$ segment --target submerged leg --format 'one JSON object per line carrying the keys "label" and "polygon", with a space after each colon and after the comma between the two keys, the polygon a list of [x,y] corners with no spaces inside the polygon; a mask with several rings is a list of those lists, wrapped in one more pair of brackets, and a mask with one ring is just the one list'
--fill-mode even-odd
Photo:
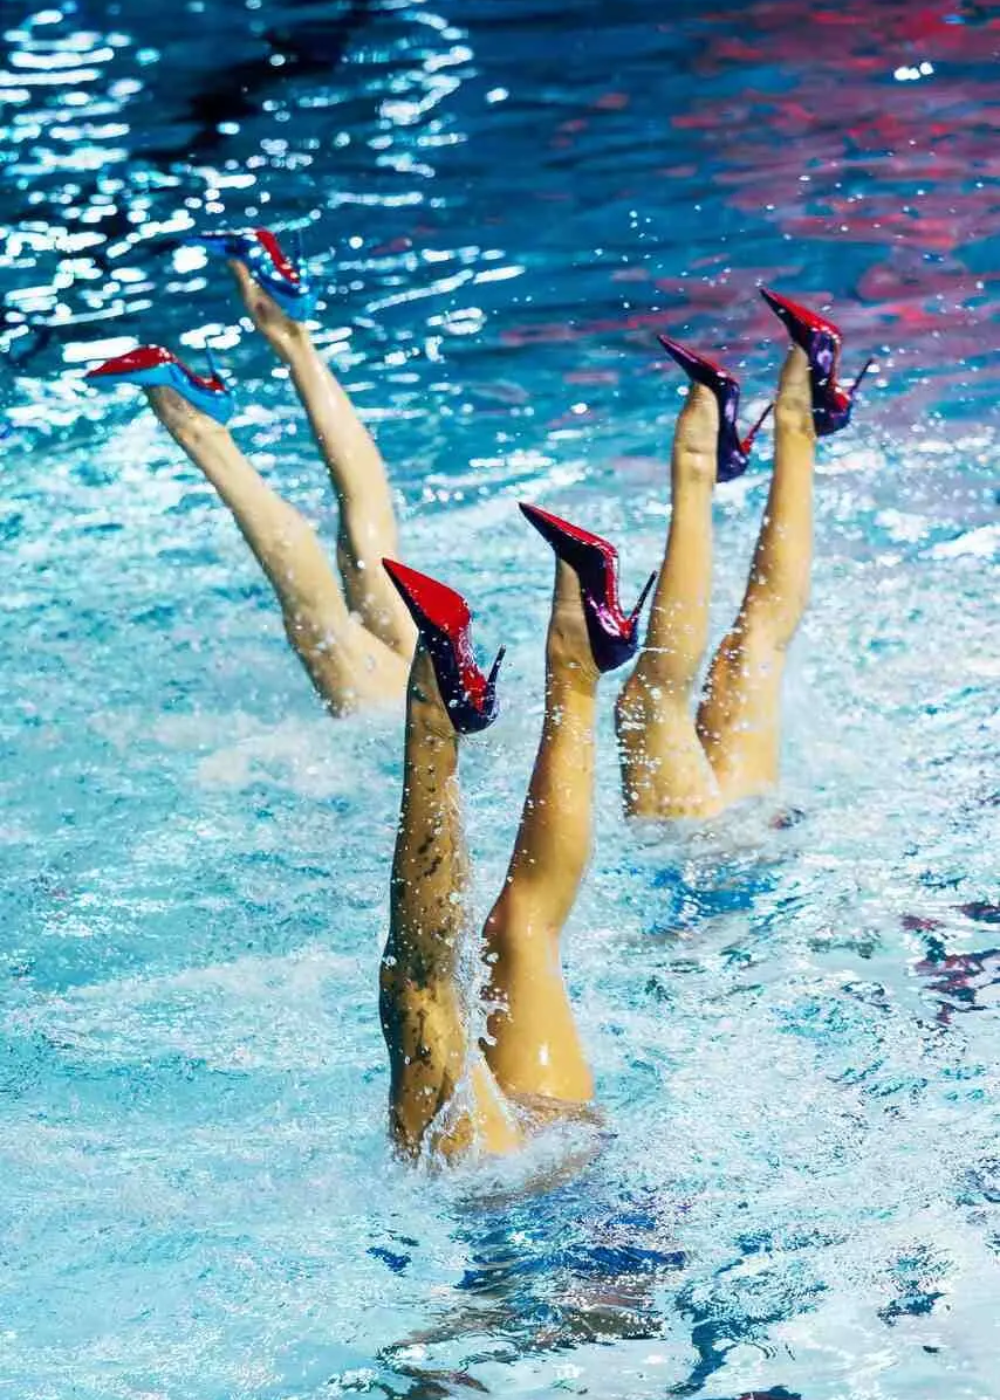
{"label": "submerged leg", "polygon": [[646,638],[634,671],[623,686],[615,709],[622,769],[624,806],[628,816],[667,818],[706,816],[719,808],[719,796],[715,778],[696,729],[689,704],[707,644],[712,565],[712,496],[717,467],[718,406],[712,393],[705,387],[693,385],[677,423],[671,462],[672,509],[666,551],[656,584]]}
{"label": "submerged leg", "polygon": [[405,667],[399,657],[350,615],[339,586],[312,527],[297,510],[279,497],[240,453],[227,430],[166,387],[147,390],[151,406],[177,442],[214,487],[230,511],[271,584],[281,607],[286,634],[326,706],[336,715],[399,697],[405,683]]}
{"label": "submerged leg", "polygon": [[812,557],[812,516],[815,443],[808,364],[804,351],[794,348],[783,366],[775,412],[775,461],[772,482],[743,602],[733,627],[721,643],[711,666],[696,722],[726,805],[765,790],[778,780],[781,688],[786,652],[808,603]]}
{"label": "submerged leg", "polygon": [[500,1007],[490,1015],[486,1058],[501,1087],[509,1093],[582,1104],[592,1098],[593,1086],[563,978],[559,952],[560,934],[574,902],[591,853],[594,792],[594,727],[598,674],[590,651],[578,580],[567,564],[558,561],[546,650],[545,711],[541,738],[506,881],[485,926],[487,958],[491,965],[489,995]]}
{"label": "submerged leg", "polygon": [[468,870],[457,779],[458,739],[441,699],[430,658],[421,644],[412,665],[407,701],[403,794],[392,873],[389,934],[381,966],[379,1007],[391,1065],[391,1129],[398,1146],[410,1155],[417,1155],[430,1128],[432,1147],[448,1156],[457,1155],[477,1143],[493,1153],[514,1149],[522,1139],[504,1098],[479,1052],[470,1045],[464,999],[459,982],[459,958],[469,928],[466,901]]}
{"label": "submerged leg", "polygon": [[321,357],[305,326],[288,318],[238,261],[230,264],[248,312],[277,355],[288,366],[297,393],[307,413],[313,434],[327,467],[339,503],[338,562],[350,608],[359,615],[367,628],[409,662],[416,634],[411,619],[381,567],[381,558],[397,555],[397,529],[392,495],[382,457],[348,396]]}

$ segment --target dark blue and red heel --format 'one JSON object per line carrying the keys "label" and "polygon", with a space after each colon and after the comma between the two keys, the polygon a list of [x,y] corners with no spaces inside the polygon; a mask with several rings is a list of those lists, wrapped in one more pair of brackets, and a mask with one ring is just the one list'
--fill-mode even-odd
{"label": "dark blue and red heel", "polygon": [[484,674],[475,661],[470,634],[471,612],[464,598],[451,588],[394,560],[383,558],[383,566],[403,599],[418,629],[420,637],[430,656],[443,702],[456,731],[463,734],[478,732],[491,725],[500,713],[495,684],[506,649],[500,649],[488,675]]}
{"label": "dark blue and red heel", "polygon": [[618,582],[618,552],[609,541],[573,525],[538,507],[522,502],[518,506],[526,518],[552,547],[558,557],[573,569],[579,580],[591,650],[599,671],[603,673],[616,669],[632,658],[638,648],[638,623],[642,608],[655,580],[655,573],[651,574],[632,612],[626,616],[620,606]]}
{"label": "dark blue and red heel", "polygon": [[147,387],[168,387],[175,390],[189,403],[222,424],[227,423],[234,410],[234,400],[212,364],[212,373],[207,378],[194,373],[171,352],[161,347],[145,346],[111,359],[89,371],[85,378],[103,383],[129,383]]}
{"label": "dark blue and red heel", "polygon": [[303,272],[300,260],[294,260],[283,251],[275,235],[267,229],[259,228],[248,232],[225,231],[193,236],[185,241],[188,246],[201,247],[214,257],[240,262],[258,285],[271,296],[283,312],[297,322],[309,319],[315,308],[317,292]]}
{"label": "dark blue and red heel", "polygon": [[842,342],[840,329],[828,320],[762,285],[759,290],[766,303],[787,328],[793,342],[805,352],[808,358],[811,378],[813,419],[817,436],[829,436],[848,425],[855,397],[861,382],[874,360],[874,356],[869,358],[848,390],[842,389],[837,382]]}
{"label": "dark blue and red heel", "polygon": [[690,380],[709,389],[716,398],[719,411],[719,429],[717,443],[717,481],[726,482],[736,479],[746,471],[754,439],[772,409],[769,404],[742,441],[738,431],[738,416],[741,390],[738,380],[714,362],[694,352],[662,333],[658,338],[663,347],[685,372]]}

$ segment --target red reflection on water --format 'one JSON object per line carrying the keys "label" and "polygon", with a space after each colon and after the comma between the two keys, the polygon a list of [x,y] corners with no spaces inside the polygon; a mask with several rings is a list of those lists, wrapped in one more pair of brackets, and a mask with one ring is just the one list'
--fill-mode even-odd
{"label": "red reflection on water", "polygon": [[617,111],[626,109],[630,102],[629,94],[622,92],[607,92],[596,99],[592,105],[599,110]]}
{"label": "red reflection on water", "polygon": [[[717,96],[718,82],[705,82],[706,97],[669,118],[674,128],[690,135],[702,174],[720,191],[726,204],[774,225],[795,240],[808,267],[807,245],[840,243],[887,251],[858,277],[854,289],[861,303],[852,313],[837,306],[837,319],[863,343],[874,335],[912,338],[940,364],[986,353],[994,312],[988,301],[994,278],[973,275],[965,261],[969,248],[1000,236],[1000,202],[994,186],[1000,171],[1000,150],[996,144],[997,86],[982,75],[1000,40],[1000,5],[963,5],[960,0],[914,6],[905,0],[887,0],[876,7],[858,0],[809,12],[795,0],[760,0],[740,12],[740,33],[733,34],[730,15],[705,15],[706,39],[695,68],[730,88],[733,69],[746,77],[738,92]],[[703,286],[683,279],[663,278],[657,287],[686,299],[689,307],[728,306],[729,285]],[[813,303],[822,295],[809,290],[802,298]]]}
{"label": "red reflection on water", "polygon": [[951,955],[938,962],[927,961],[917,964],[916,971],[927,980],[931,989],[941,997],[937,1017],[938,1023],[949,1024],[955,1014],[983,1010],[1000,1002],[1000,977],[1000,949],[989,949],[979,952]]}
{"label": "red reflection on water", "polygon": [[[983,950],[928,958],[916,964],[915,970],[941,998],[937,1018],[940,1023],[948,1024],[956,1013],[983,1010],[1000,1002],[1000,978],[1000,949],[988,948]],[[976,900],[956,906],[956,912],[971,922],[1000,927],[1000,905],[984,900]],[[943,918],[912,915],[903,916],[903,927],[908,931],[922,933],[937,933],[947,927]]]}

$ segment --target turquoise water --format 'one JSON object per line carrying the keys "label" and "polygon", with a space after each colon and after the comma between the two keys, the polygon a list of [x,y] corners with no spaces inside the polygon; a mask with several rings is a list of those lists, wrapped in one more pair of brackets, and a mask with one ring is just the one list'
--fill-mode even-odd
{"label": "turquoise water", "polygon": [[[0,77],[3,351],[0,896],[3,914],[0,1392],[28,1400],[311,1400],[341,1394],[649,1397],[993,1400],[997,1391],[998,1201],[997,574],[995,5],[874,3],[808,11],[798,4],[520,3],[193,4],[173,12],[128,0],[41,11],[7,0]],[[504,719],[464,755],[480,910],[501,880],[540,722],[540,636],[552,563],[513,507],[527,496],[620,541],[628,597],[658,560],[669,511],[664,463],[681,384],[655,353],[655,329],[668,328],[742,369],[750,404],[767,394],[783,347],[753,290],[757,279],[835,304],[852,368],[873,348],[880,360],[853,428],[821,448],[813,604],[790,659],[782,804],[802,819],[774,830],[771,809],[740,811],[706,830],[641,839],[621,823],[606,682],[596,859],[565,939],[567,971],[609,1119],[605,1148],[583,1174],[525,1194],[568,1145],[543,1141],[521,1162],[433,1177],[394,1164],[383,1136],[387,1073],[373,995],[400,778],[397,719],[327,720],[288,650],[269,594],[225,512],[128,391],[98,398],[81,383],[87,363],[154,338],[197,360],[208,340],[239,387],[238,436],[272,480],[332,537],[332,504],[289,388],[239,322],[226,282],[175,248],[188,228],[261,219],[302,229],[326,294],[324,343],[379,436],[400,492],[405,557],[470,594],[484,651],[509,643]],[[747,478],[718,493],[716,636],[736,608],[768,482],[769,440]]]}

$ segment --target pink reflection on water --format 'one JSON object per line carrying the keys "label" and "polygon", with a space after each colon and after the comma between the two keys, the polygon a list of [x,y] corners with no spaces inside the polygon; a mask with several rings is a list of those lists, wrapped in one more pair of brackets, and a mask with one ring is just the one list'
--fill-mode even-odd
{"label": "pink reflection on water", "polygon": [[[872,6],[857,0],[809,12],[795,0],[759,0],[741,12],[740,34],[731,31],[731,15],[706,15],[706,39],[696,66],[708,79],[705,98],[670,116],[672,126],[689,136],[694,157],[728,206],[773,224],[791,239],[809,283],[809,248],[837,243],[872,249],[873,261],[855,280],[856,304],[837,305],[831,314],[859,343],[910,339],[930,361],[946,366],[987,352],[992,331],[994,278],[970,271],[971,249],[1000,236],[1000,202],[995,187],[1000,161],[996,138],[998,93],[982,72],[1000,43],[1000,5],[962,6],[958,0],[915,6],[903,0]],[[729,278],[708,285],[681,278],[659,278],[657,288],[683,299],[693,314],[715,306],[728,312],[734,288]],[[733,71],[746,77],[738,92],[717,93]],[[768,272],[767,277],[794,290],[794,281]],[[801,292],[812,305],[823,300],[823,292]]]}

